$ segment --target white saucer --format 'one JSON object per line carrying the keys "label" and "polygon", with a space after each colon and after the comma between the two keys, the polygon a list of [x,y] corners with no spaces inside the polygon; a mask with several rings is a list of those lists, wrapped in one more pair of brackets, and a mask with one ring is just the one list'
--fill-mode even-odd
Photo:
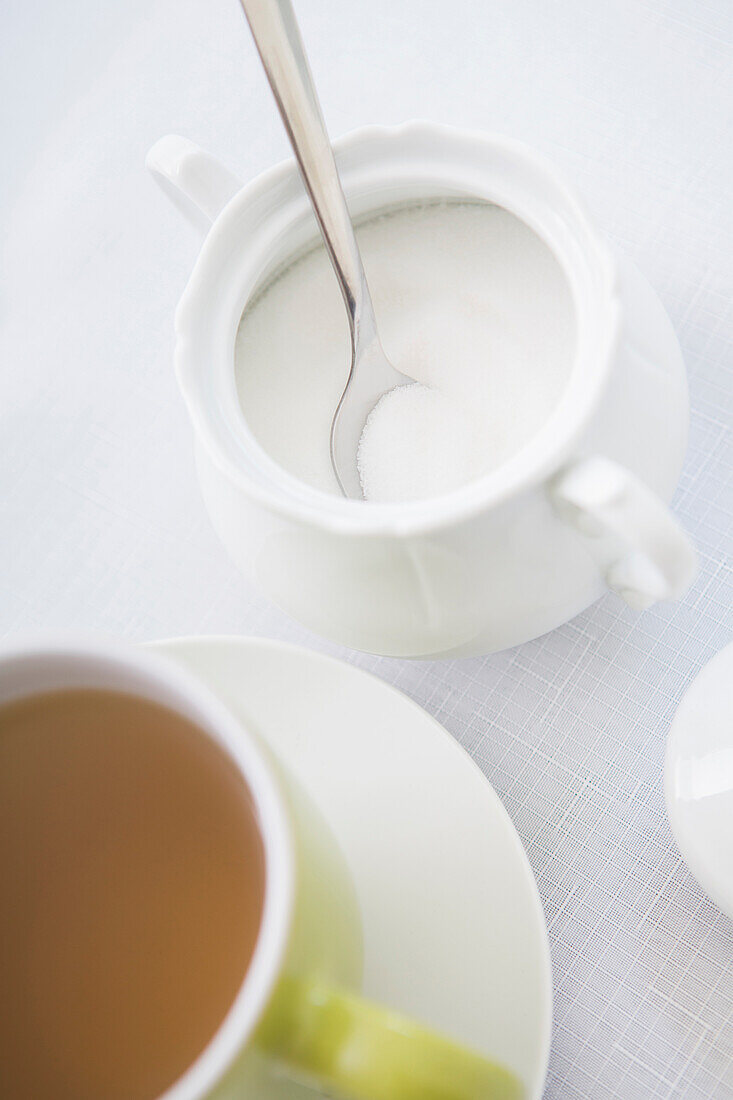
{"label": "white saucer", "polygon": [[[549,947],[541,903],[523,847],[499,799],[475,764],[438,723],[402,694],[370,675],[330,658],[276,642],[234,638],[193,638],[154,643],[153,648],[170,655],[216,690],[240,719],[267,741],[288,764],[322,810],[341,843],[355,881],[364,917],[366,994],[424,1020],[513,1068],[526,1084],[527,1100],[540,1100],[549,1057],[552,993]],[[258,1079],[257,1099],[313,1097],[313,1093],[273,1079],[265,1083]]]}
{"label": "white saucer", "polygon": [[686,692],[674,718],[668,737],[665,770],[665,792],[670,824],[682,856],[702,887],[719,908],[733,920],[733,642],[719,653],[702,669]]}

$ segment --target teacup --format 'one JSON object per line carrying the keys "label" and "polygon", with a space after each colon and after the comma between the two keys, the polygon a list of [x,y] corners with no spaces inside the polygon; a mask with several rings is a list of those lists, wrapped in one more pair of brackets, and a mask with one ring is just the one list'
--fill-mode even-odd
{"label": "teacup", "polygon": [[261,1094],[263,1061],[276,1067],[278,1073],[350,1100],[401,1100],[429,1096],[439,1100],[517,1100],[522,1090],[512,1072],[404,1017],[361,998],[358,992],[362,962],[361,919],[353,887],[336,841],[317,810],[280,763],[234,719],[222,702],[196,681],[160,656],[108,643],[66,641],[0,649],[0,704],[46,693],[80,688],[112,691],[152,701],[184,717],[223,751],[240,775],[253,802],[264,850],[265,882],[262,915],[254,950],[241,985],[218,1031],[190,1067],[161,1094],[158,1100],[226,1100]]}
{"label": "teacup", "polygon": [[502,649],[543,634],[576,615],[610,587],[635,609],[682,595],[693,576],[695,559],[690,543],[666,507],[676,485],[685,452],[688,418],[686,377],[678,343],[660,301],[634,267],[609,249],[572,193],[542,159],[514,141],[422,123],[390,129],[366,128],[334,143],[337,160],[352,214],[359,218],[414,200],[459,197],[498,204],[525,222],[553,252],[571,289],[576,318],[575,351],[569,382],[557,407],[531,441],[499,468],[444,497],[399,504],[348,501],[310,488],[276,464],[252,436],[238,401],[234,377],[234,341],[243,310],[269,277],[316,238],[311,211],[294,161],[278,166],[244,187],[225,167],[181,137],[163,138],[148,155],[148,166],[203,221],[213,221],[177,312],[176,371],[194,429],[199,480],[213,524],[233,558],[276,603],[313,630],[345,645],[387,655],[422,657],[475,655]]}

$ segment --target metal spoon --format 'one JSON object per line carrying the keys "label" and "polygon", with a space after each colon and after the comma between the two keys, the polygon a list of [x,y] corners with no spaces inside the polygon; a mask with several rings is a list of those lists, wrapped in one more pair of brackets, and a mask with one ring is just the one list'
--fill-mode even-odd
{"label": "metal spoon", "polygon": [[351,363],[349,377],[331,423],[330,452],[334,473],[345,496],[359,499],[363,496],[357,465],[357,446],[368,415],[385,392],[414,381],[395,369],[386,357],[379,338],[373,306],[361,258],[304,48],[290,0],[240,0],[297,160],[308,193],[347,308],[351,338]]}

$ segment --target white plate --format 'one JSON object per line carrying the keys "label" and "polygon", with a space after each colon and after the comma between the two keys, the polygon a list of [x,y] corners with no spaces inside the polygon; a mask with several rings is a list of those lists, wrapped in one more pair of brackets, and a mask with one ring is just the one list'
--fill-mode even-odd
{"label": "white plate", "polygon": [[[214,689],[238,717],[277,751],[320,807],[340,841],[355,881],[364,919],[366,994],[422,1019],[512,1067],[525,1082],[528,1100],[540,1100],[546,1075],[550,1041],[552,990],[548,939],[540,899],[523,847],[500,801],[478,768],[442,727],[412,701],[374,677],[335,660],[278,642],[232,638],[193,638],[154,643],[153,648],[170,655]],[[274,1081],[258,1088],[258,1100],[301,1096],[300,1088]]]}
{"label": "white plate", "polygon": [[670,824],[682,856],[702,887],[719,908],[733,920],[733,642],[706,664],[687,690],[678,708],[668,736],[665,770],[665,792]]}

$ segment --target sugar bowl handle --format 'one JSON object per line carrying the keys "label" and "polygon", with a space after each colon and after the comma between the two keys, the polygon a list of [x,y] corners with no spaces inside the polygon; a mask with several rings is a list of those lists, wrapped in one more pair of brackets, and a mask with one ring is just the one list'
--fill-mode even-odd
{"label": "sugar bowl handle", "polygon": [[159,139],[147,154],[145,164],[171,200],[198,228],[207,229],[228,202],[243,186],[241,181],[217,159],[186,138],[171,134]]}
{"label": "sugar bowl handle", "polygon": [[696,561],[692,544],[664,503],[638,477],[622,466],[602,456],[591,456],[576,460],[555,478],[550,487],[550,494],[557,513],[587,539],[592,553],[594,542],[598,548],[597,554],[607,585],[635,609],[640,610],[662,600],[676,599],[682,596],[694,577]]}

